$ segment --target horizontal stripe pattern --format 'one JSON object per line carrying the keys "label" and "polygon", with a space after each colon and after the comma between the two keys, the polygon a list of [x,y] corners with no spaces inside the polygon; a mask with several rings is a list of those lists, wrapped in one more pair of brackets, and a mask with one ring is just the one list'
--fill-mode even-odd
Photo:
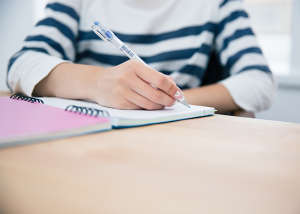
{"label": "horizontal stripe pattern", "polygon": [[217,22],[220,23],[232,14],[232,13],[240,11],[245,11],[244,1],[230,1],[223,6],[224,7],[219,8],[217,19]]}
{"label": "horizontal stripe pattern", "polygon": [[15,54],[10,60],[8,66],[8,71],[9,71],[11,67],[18,58],[27,51],[33,51],[43,53],[49,54],[48,51],[42,48],[37,48],[23,47],[20,51]]}
{"label": "horizontal stripe pattern", "polygon": [[54,49],[48,44],[43,42],[37,41],[32,41],[28,42],[25,42],[24,45],[26,47],[34,49],[32,48],[38,48],[46,50],[50,56],[52,56],[62,59],[63,57],[58,51]]}
{"label": "horizontal stripe pattern", "polygon": [[[174,72],[173,71],[170,75],[174,80],[177,84],[182,90],[190,88],[194,88],[199,87],[200,84],[201,86],[201,79],[197,76],[192,75],[188,73]],[[191,69],[193,69],[192,67]]]}
{"label": "horizontal stripe pattern", "polygon": [[[246,70],[243,68],[254,66],[263,67],[267,67],[267,63],[263,56],[259,53],[245,53],[247,54],[242,54],[244,55],[240,57],[231,68],[230,73],[231,71],[231,75],[236,74]],[[265,69],[262,70],[266,71]]]}
{"label": "horizontal stripe pattern", "polygon": [[[169,40],[162,41],[151,45],[145,44],[138,44],[126,43],[135,53],[141,57],[148,57],[171,51],[176,51],[186,49],[193,49],[199,47],[203,44],[210,46],[214,39],[214,34],[208,32],[204,32],[200,35],[196,36],[190,36],[177,38]],[[122,52],[116,49],[112,48],[106,48],[109,46],[101,40],[94,41],[92,42],[85,40],[78,43],[77,53],[81,53],[87,50],[94,51],[92,52],[112,55],[125,56]]]}
{"label": "horizontal stripe pattern", "polygon": [[245,54],[251,53],[255,53],[262,54],[261,49],[256,47],[252,48],[248,48],[240,51],[234,55],[230,57],[229,58],[226,64],[226,67],[229,71],[231,67]]}
{"label": "horizontal stripe pattern", "polygon": [[162,72],[171,73],[175,71],[177,71],[186,65],[194,65],[205,69],[206,67],[208,57],[206,55],[198,53],[195,53],[190,59],[186,60],[187,59],[177,60],[173,60],[161,62],[151,63],[148,64],[150,67],[158,71]]}
{"label": "horizontal stripe pattern", "polygon": [[254,70],[258,70],[263,71],[267,73],[271,73],[271,71],[268,66],[263,66],[255,65],[253,66],[248,66],[242,69],[238,72],[237,73],[237,74],[245,71]]}
{"label": "horizontal stripe pattern", "polygon": [[79,22],[80,19],[79,16],[74,9],[63,4],[59,3],[51,3],[53,4],[49,4],[45,7],[48,8],[49,8],[55,11],[62,12],[68,15],[78,22]]}
{"label": "horizontal stripe pattern", "polygon": [[[73,43],[56,28],[55,27],[43,26],[36,26],[30,33],[28,36],[35,36],[42,35],[60,44],[69,59],[73,61],[75,60],[76,52],[77,51]],[[47,46],[51,49],[46,49],[49,50],[49,54],[52,55],[53,50],[59,55],[55,54],[55,56],[62,58],[62,55],[49,46],[46,42],[36,42],[33,41],[29,42],[24,42],[24,45],[30,45],[32,48],[35,44],[38,47],[43,47]]]}
{"label": "horizontal stripe pattern", "polygon": [[50,18],[54,19],[58,21],[62,24],[68,27],[72,32],[75,36],[77,39],[78,33],[78,25],[79,23],[67,14],[62,12],[56,11],[51,10],[53,9],[47,8],[45,12],[46,12],[47,16],[44,18]]}
{"label": "horizontal stripe pattern", "polygon": [[222,51],[226,49],[230,43],[231,41],[241,38],[245,36],[254,36],[254,35],[253,31],[249,28],[241,30],[237,30],[234,34],[229,37],[228,36],[225,40],[224,38],[223,46],[221,50]]}
{"label": "horizontal stripe pattern", "polygon": [[236,31],[245,29],[250,28],[250,22],[248,18],[243,17],[239,17],[238,19],[231,21],[225,25],[225,27],[221,33],[216,37],[216,47],[219,52],[223,46],[224,40],[233,35]]}
{"label": "horizontal stripe pattern", "polygon": [[[177,71],[174,72],[177,72],[187,74],[194,75],[192,76],[197,76],[198,79],[202,79],[205,73],[205,69],[202,68],[198,66],[192,65],[185,65],[185,66],[181,68]],[[169,74],[170,74],[175,71],[162,70],[166,73]]]}
{"label": "horizontal stripe pattern", "polygon": [[241,17],[248,18],[248,14],[244,11],[236,11],[232,13],[227,17],[220,22],[217,26],[216,33],[216,37],[223,31],[226,25],[227,24]]}
{"label": "horizontal stripe pattern", "polygon": [[[152,44],[163,41],[182,37],[197,35],[199,35],[205,31],[215,33],[216,29],[216,24],[212,23],[207,23],[207,24],[200,26],[187,27],[179,30],[161,34],[153,35],[132,35],[122,34],[115,31],[114,33],[121,41],[125,43],[142,44]],[[83,31],[79,31],[79,39],[80,41],[89,40],[99,40],[100,38],[92,31],[87,32]]]}
{"label": "horizontal stripe pattern", "polygon": [[229,2],[236,1],[243,1],[241,0],[222,0],[224,1],[220,4],[220,8],[224,6]]}
{"label": "horizontal stripe pattern", "polygon": [[44,42],[46,43],[50,46],[55,50],[61,54],[63,59],[65,60],[69,60],[69,59],[66,55],[64,50],[61,45],[62,44],[60,44],[49,38],[43,35],[38,35],[36,36],[30,36],[26,38],[25,42],[31,42],[29,41],[40,42]]}
{"label": "horizontal stripe pattern", "polygon": [[[207,45],[203,45],[199,48],[190,49],[175,51],[162,53],[154,56],[148,57],[141,57],[147,64],[150,63],[175,60],[188,59],[192,57],[196,52],[201,53],[203,53],[208,55],[210,52],[210,46]],[[78,54],[76,59],[78,61],[84,58],[89,57],[94,59],[102,63],[109,64],[115,66],[124,62],[128,60],[128,57],[124,56],[106,55],[89,51],[85,51],[85,52]]]}
{"label": "horizontal stripe pattern", "polygon": [[38,22],[36,26],[48,26],[57,28],[60,32],[72,42],[75,48],[75,36],[71,30],[67,26],[52,18],[47,18],[43,20],[39,22]]}
{"label": "horizontal stripe pattern", "polygon": [[234,55],[238,52],[245,49],[255,47],[255,48],[259,48],[258,43],[255,37],[253,36],[243,36],[243,37],[236,39],[232,40],[229,44],[226,49],[222,50],[220,53],[220,60],[223,66],[224,65],[225,65],[228,60],[228,58]]}
{"label": "horizontal stripe pattern", "polygon": [[[24,43],[23,48],[12,57],[9,62],[7,72],[9,72],[11,68],[14,63],[21,55],[27,51],[33,51],[55,56],[59,57],[65,60],[75,59],[75,48],[77,42],[76,33],[74,33],[78,31],[77,27],[80,20],[78,13],[71,7],[58,2],[47,4],[46,8],[46,12],[49,16],[42,20],[37,23],[35,28],[32,30],[31,34],[25,39]],[[58,31],[61,35],[57,34]]]}
{"label": "horizontal stripe pattern", "polygon": [[[257,44],[254,33],[251,29],[248,15],[243,8],[243,2],[236,0],[224,0],[218,5],[214,4],[209,1],[205,3],[199,1],[194,1],[195,5],[202,4],[220,8],[213,8],[212,11],[218,9],[219,13],[217,17],[212,16],[216,13],[205,13],[207,17],[203,18],[199,15],[199,23],[198,24],[193,20],[191,27],[187,21],[185,26],[183,25],[184,17],[180,19],[181,22],[178,28],[169,28],[169,32],[157,31],[152,32],[161,32],[156,34],[146,33],[145,34],[125,33],[124,28],[119,32],[117,27],[114,32],[116,36],[133,50],[150,66],[159,71],[171,75],[174,73],[180,86],[184,88],[195,87],[200,85],[205,75],[210,54],[212,50],[216,49],[220,62],[225,69],[229,70],[231,74],[237,74],[246,71],[256,69],[267,73],[271,72],[266,63],[264,63],[262,53]],[[126,56],[117,49],[112,49],[97,36],[92,30],[87,30],[91,27],[83,24],[89,20],[93,21],[97,16],[96,4],[99,7],[105,5],[104,1],[91,0],[90,5],[82,1],[82,9],[77,5],[76,10],[70,6],[73,2],[67,1],[69,5],[64,5],[61,0],[47,5],[47,10],[48,16],[44,19],[37,23],[36,27],[24,42],[24,48],[18,53],[23,53],[30,50],[47,54],[75,62],[97,65],[103,67],[116,66],[128,60]],[[105,23],[114,22],[108,18],[99,13],[99,19]],[[17,59],[18,54],[10,59],[8,71]],[[259,60],[249,60],[248,58],[251,54],[255,54]],[[89,11],[88,15],[80,17],[83,14],[79,14],[75,11]],[[149,28],[155,29],[155,24],[149,22]],[[175,19],[170,18],[170,22],[174,23]],[[165,20],[161,20],[163,26]],[[163,17],[168,17],[165,13]],[[151,19],[155,20],[154,15]]]}

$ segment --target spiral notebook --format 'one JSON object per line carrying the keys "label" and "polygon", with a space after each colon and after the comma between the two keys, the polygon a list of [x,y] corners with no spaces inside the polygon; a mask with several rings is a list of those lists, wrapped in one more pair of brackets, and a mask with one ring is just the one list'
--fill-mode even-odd
{"label": "spiral notebook", "polygon": [[19,145],[36,142],[81,135],[91,133],[109,130],[112,128],[110,120],[109,118],[97,116],[102,113],[100,110],[87,109],[87,112],[80,114],[62,109],[43,104],[43,100],[39,99],[33,98],[20,95],[16,95],[11,97],[0,97],[0,148]]}
{"label": "spiral notebook", "polygon": [[97,132],[106,131],[115,128],[124,128],[156,124],[193,118],[214,115],[216,109],[208,107],[196,106],[191,105],[191,109],[179,104],[172,107],[167,107],[162,110],[151,111],[143,110],[119,110],[101,106],[94,102],[90,101],[72,100],[57,98],[34,98],[16,94],[10,97],[4,97],[0,98],[0,148],[55,139],[80,135]]}
{"label": "spiral notebook", "polygon": [[197,106],[191,105],[191,108],[188,108],[181,104],[177,104],[172,107],[167,107],[162,110],[149,111],[147,110],[119,110],[105,107],[101,106],[96,103],[91,101],[73,100],[57,98],[51,98],[45,97],[41,98],[45,103],[47,105],[64,109],[68,106],[73,106],[73,108],[78,108],[83,107],[87,108],[98,109],[107,114],[111,120],[113,128],[124,128],[140,126],[162,123],[187,119],[208,116],[214,115],[216,109],[209,107]]}

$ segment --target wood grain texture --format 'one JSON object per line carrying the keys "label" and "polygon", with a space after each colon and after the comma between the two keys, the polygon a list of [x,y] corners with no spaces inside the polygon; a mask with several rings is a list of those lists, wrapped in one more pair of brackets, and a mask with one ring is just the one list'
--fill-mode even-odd
{"label": "wood grain texture", "polygon": [[[107,132],[4,149],[0,150],[0,206],[3,214],[82,214],[110,213],[151,214],[201,213],[256,214],[295,214],[300,212],[300,125],[288,123],[216,115],[216,116],[128,129],[120,129]],[[1,92],[0,96],[8,95]]]}

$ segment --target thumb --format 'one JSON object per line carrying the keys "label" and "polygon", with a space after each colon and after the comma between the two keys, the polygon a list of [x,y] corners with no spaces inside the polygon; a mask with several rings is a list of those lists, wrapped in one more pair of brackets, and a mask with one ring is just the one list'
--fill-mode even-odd
{"label": "thumb", "polygon": [[168,80],[172,81],[175,85],[177,85],[172,76],[166,75],[164,76],[166,76]]}

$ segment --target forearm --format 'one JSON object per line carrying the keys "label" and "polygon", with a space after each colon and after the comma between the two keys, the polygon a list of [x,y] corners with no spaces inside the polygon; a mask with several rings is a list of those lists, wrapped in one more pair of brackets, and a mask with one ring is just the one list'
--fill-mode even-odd
{"label": "forearm", "polygon": [[227,89],[221,84],[215,84],[207,86],[206,86],[193,89],[184,90],[183,92],[184,92],[186,100],[189,104],[214,107],[214,108],[219,111],[216,113],[225,113],[238,110],[241,108],[235,103]]}
{"label": "forearm", "polygon": [[97,73],[101,72],[102,68],[94,66],[76,64],[66,63],[62,63],[57,66],[51,71],[47,77],[46,77],[36,85],[34,89],[33,94],[40,96],[45,96],[66,98],[73,99],[92,99],[92,86],[94,83]]}
{"label": "forearm", "polygon": [[[181,94],[180,90],[172,80],[167,76],[139,62],[130,60],[115,67],[103,68],[93,66],[65,63],[60,64],[53,69],[46,77],[35,86],[34,93],[39,96],[50,96],[73,99],[91,99],[103,106],[119,109],[145,109],[152,110],[161,109],[167,106],[173,106],[176,98],[180,99],[183,95]],[[158,90],[150,86],[148,83],[158,86],[161,90]],[[178,92],[181,97],[178,98]]]}

